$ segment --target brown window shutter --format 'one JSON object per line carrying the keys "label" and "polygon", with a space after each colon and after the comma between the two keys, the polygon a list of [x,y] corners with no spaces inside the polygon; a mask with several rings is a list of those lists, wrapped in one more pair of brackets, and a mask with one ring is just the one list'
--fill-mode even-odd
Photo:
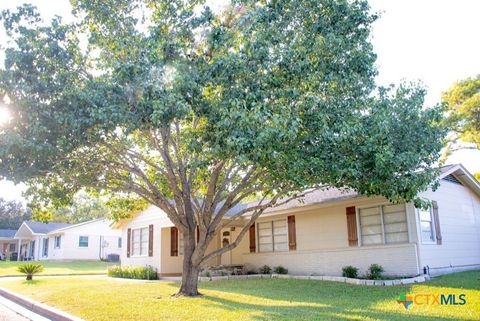
{"label": "brown window shutter", "polygon": [[346,207],[347,224],[348,236],[349,246],[358,246],[357,226],[356,215],[356,211],[354,206],[350,207]]}
{"label": "brown window shutter", "polygon": [[128,228],[127,233],[127,257],[130,257],[131,253],[130,254],[131,248],[131,228]]}
{"label": "brown window shutter", "polygon": [[175,227],[171,227],[171,256],[178,256],[178,229]]}
{"label": "brown window shutter", "polygon": [[200,232],[198,224],[196,227],[196,240],[198,244],[200,237]]}
{"label": "brown window shutter", "polygon": [[440,245],[442,244],[442,238],[440,226],[438,208],[438,204],[436,201],[432,201],[433,218],[434,220],[436,236],[437,244]]}
{"label": "brown window shutter", "polygon": [[153,239],[154,237],[153,232],[153,228],[154,228],[153,224],[150,224],[149,227],[149,237],[148,252],[150,257],[154,256],[153,255]]}
{"label": "brown window shutter", "polygon": [[256,237],[255,230],[255,222],[251,227],[250,225],[249,232],[250,250],[251,253],[255,253],[256,251],[256,242],[255,235]]}
{"label": "brown window shutter", "polygon": [[295,216],[293,215],[287,217],[288,227],[288,236],[289,246],[289,250],[296,250],[296,235]]}

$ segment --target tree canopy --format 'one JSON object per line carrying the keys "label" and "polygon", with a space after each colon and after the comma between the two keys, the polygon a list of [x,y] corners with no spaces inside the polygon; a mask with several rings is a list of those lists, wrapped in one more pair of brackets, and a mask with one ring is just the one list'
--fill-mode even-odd
{"label": "tree canopy", "polygon": [[14,200],[8,201],[0,197],[0,229],[18,229],[25,220],[30,220],[32,216],[32,212],[29,208],[25,208],[22,203]]}
{"label": "tree canopy", "polygon": [[35,211],[32,219],[45,222],[54,222],[74,224],[80,223],[99,218],[107,218],[109,215],[109,210],[106,204],[98,198],[91,196],[84,191],[80,191],[74,195],[70,205],[58,208],[40,208]]}
{"label": "tree canopy", "polygon": [[467,143],[471,143],[478,149],[480,149],[480,74],[475,77],[468,78],[464,80],[457,82],[448,90],[443,94],[442,99],[446,104],[449,112],[449,116],[448,120],[452,128],[455,132],[457,134],[455,138]]}
{"label": "tree canopy", "polygon": [[[0,71],[0,96],[8,95],[13,120],[0,130],[0,176],[16,181],[28,182],[36,192],[38,204],[64,205],[79,189],[87,188],[123,197],[127,209],[137,208],[133,201],[138,198],[163,210],[184,235],[184,261],[181,294],[197,294],[196,281],[199,267],[212,257],[233,248],[265,209],[302,196],[309,189],[325,186],[354,189],[365,195],[382,195],[395,202],[412,200],[434,180],[437,172],[433,167],[438,158],[444,134],[440,107],[423,108],[425,90],[415,84],[384,88],[376,86],[375,54],[369,40],[371,25],[378,17],[370,13],[367,0],[234,1],[224,10],[211,9],[201,1],[170,1],[74,0],[73,5],[78,22],[65,25],[59,16],[45,25],[33,6],[25,5],[16,11],[3,11],[2,18],[10,40],[4,66]],[[205,254],[208,244],[222,227],[244,214],[252,214],[232,245]],[[257,204],[232,213],[237,204],[252,198],[258,199]],[[195,239],[195,229],[198,224],[200,233],[198,245]]]}

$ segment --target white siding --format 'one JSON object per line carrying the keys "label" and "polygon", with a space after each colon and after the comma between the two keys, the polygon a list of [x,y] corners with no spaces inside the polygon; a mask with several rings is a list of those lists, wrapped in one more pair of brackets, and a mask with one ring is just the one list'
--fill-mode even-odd
{"label": "white siding", "polygon": [[[480,198],[470,189],[461,185],[447,181],[442,180],[439,188],[434,192],[430,190],[421,194],[421,196],[428,199],[437,201],[442,238],[442,245],[419,243],[420,263],[422,267],[427,265],[431,268],[430,273],[435,274],[471,268],[480,266]],[[416,216],[418,230],[418,213]]]}
{"label": "white siding", "polygon": [[[121,231],[111,229],[109,221],[103,220],[99,220],[63,230],[56,233],[51,233],[48,235],[49,241],[49,247],[48,260],[96,260],[105,259],[110,254],[121,254],[121,250],[118,246],[118,238],[121,237]],[[88,247],[79,247],[79,241],[80,236],[88,236]],[[61,235],[61,245],[59,249],[54,249],[54,243],[55,235]]]}
{"label": "white siding", "polygon": [[[165,213],[155,206],[151,206],[145,210],[122,227],[122,238],[123,242],[121,254],[121,262],[122,266],[152,266],[160,273],[161,266],[160,262],[161,254],[161,229],[164,227],[169,227],[173,225],[168,218]],[[151,224],[154,224],[153,231],[153,257],[145,256],[133,256],[127,257],[127,234],[128,228],[135,229],[133,228],[147,227]]]}

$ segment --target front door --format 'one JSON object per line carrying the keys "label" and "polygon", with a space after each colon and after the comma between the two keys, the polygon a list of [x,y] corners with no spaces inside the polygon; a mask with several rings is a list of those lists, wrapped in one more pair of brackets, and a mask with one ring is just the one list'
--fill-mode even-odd
{"label": "front door", "polygon": [[[231,233],[228,229],[222,231],[221,242],[221,246],[224,247],[230,244],[231,240]],[[231,262],[231,251],[230,251],[223,253],[221,256],[221,265],[229,265],[233,264]]]}

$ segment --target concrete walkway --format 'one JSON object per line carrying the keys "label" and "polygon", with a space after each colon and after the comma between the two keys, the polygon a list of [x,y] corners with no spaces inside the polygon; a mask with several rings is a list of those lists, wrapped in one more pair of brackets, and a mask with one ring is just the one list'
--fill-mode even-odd
{"label": "concrete walkway", "polygon": [[0,296],[0,321],[49,321],[50,319],[45,318],[17,304],[7,299]]}

